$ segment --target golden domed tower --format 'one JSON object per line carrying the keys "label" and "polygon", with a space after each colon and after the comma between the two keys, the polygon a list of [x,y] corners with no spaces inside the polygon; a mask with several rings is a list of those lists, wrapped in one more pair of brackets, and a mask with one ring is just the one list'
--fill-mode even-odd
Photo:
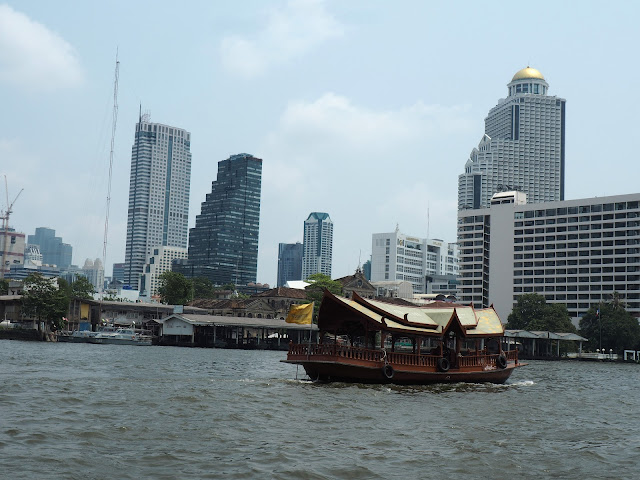
{"label": "golden domed tower", "polygon": [[546,95],[549,86],[544,77],[537,69],[528,66],[520,70],[514,75],[511,81],[508,85],[509,92],[509,96],[521,93],[526,93],[538,95]]}
{"label": "golden domed tower", "polygon": [[508,96],[491,109],[485,120],[485,131],[480,143],[472,151],[458,182],[458,210],[485,208],[490,207],[492,195],[506,191],[518,191],[526,194],[527,203],[537,203],[564,200],[565,168],[565,100],[548,94],[549,85],[540,71],[528,66],[515,73],[508,85]]}

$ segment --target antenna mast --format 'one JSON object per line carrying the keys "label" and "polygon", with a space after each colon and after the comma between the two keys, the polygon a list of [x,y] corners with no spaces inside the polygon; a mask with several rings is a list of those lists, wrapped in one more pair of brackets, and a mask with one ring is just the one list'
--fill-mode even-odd
{"label": "antenna mast", "polygon": [[[103,253],[103,271],[106,271],[106,258],[109,216],[111,195],[112,174],[114,151],[114,144],[116,129],[118,109],[117,98],[118,90],[119,68],[118,54],[116,52],[116,62],[114,80],[113,100],[112,123],[112,130],[110,146],[108,184],[108,188],[106,206],[106,211],[104,232]],[[104,280],[99,286],[100,299],[102,300],[104,289]]]}

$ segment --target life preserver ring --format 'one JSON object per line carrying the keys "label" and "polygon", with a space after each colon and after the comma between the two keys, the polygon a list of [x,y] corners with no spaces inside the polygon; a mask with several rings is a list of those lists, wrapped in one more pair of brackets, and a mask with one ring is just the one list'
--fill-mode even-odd
{"label": "life preserver ring", "polygon": [[442,372],[446,372],[448,371],[450,367],[450,363],[447,357],[439,357],[437,361],[437,365],[438,369]]}
{"label": "life preserver ring", "polygon": [[382,368],[382,371],[384,375],[387,379],[392,379],[395,373],[393,368],[391,365],[387,364]]}
{"label": "life preserver ring", "polygon": [[504,354],[500,354],[496,359],[496,366],[501,369],[503,369],[507,367],[507,359],[505,355]]}

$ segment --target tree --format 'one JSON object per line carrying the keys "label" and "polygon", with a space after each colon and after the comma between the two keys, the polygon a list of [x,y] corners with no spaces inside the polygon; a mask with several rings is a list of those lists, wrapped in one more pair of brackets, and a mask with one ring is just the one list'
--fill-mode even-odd
{"label": "tree", "polygon": [[184,305],[193,299],[193,282],[179,273],[170,271],[166,271],[158,277],[158,292],[161,298],[162,303],[173,305]]}
{"label": "tree", "polygon": [[207,278],[203,277],[197,277],[192,279],[193,286],[194,292],[194,298],[199,299],[205,299],[212,298],[215,290],[213,283]]}
{"label": "tree", "polygon": [[50,280],[38,273],[28,275],[24,282],[25,292],[22,297],[23,313],[37,319],[40,329],[40,322],[44,320],[46,324],[54,330],[62,329],[64,325],[63,317],[68,313],[70,298],[64,288],[61,288]]}
{"label": "tree", "polygon": [[8,294],[9,286],[9,282],[8,280],[3,278],[4,279],[0,279],[0,295],[6,295]]}
{"label": "tree", "polygon": [[536,294],[526,294],[519,297],[516,305],[508,317],[507,329],[514,329],[571,333],[576,333],[576,328],[571,321],[565,304],[547,304],[546,300],[543,296]]}
{"label": "tree", "polygon": [[305,281],[311,284],[306,287],[305,288],[307,300],[314,302],[314,317],[316,316],[324,294],[325,289],[334,294],[338,295],[342,295],[342,285],[340,282],[333,280],[328,276],[320,273],[316,273],[309,276]]}
{"label": "tree", "polygon": [[617,353],[621,353],[626,349],[640,350],[640,325],[637,319],[626,310],[617,292],[615,292],[610,302],[604,302],[590,308],[580,321],[580,334],[588,339],[591,350],[602,348],[606,351],[610,349]]}
{"label": "tree", "polygon": [[84,299],[92,299],[95,292],[93,284],[84,276],[79,276],[71,285],[71,294],[72,296]]}

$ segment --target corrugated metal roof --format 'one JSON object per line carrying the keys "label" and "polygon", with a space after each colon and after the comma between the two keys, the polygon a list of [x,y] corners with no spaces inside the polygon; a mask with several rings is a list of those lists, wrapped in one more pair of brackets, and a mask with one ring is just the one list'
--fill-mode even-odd
{"label": "corrugated metal roof", "polygon": [[184,314],[173,314],[157,321],[163,323],[172,318],[177,318],[185,322],[193,325],[206,326],[238,326],[260,328],[284,329],[295,330],[312,330],[316,331],[319,328],[315,324],[311,326],[288,323],[280,319],[253,318],[245,317],[234,317],[210,315]]}

